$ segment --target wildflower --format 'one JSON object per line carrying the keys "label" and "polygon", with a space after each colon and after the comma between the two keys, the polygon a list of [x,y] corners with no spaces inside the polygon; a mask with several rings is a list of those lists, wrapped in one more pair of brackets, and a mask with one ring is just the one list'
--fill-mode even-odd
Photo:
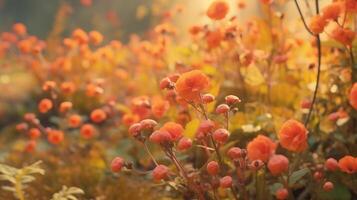
{"label": "wildflower", "polygon": [[48,91],[54,89],[56,86],[56,82],[52,81],[46,81],[42,86],[42,90],[44,91]]}
{"label": "wildflower", "polygon": [[277,190],[275,194],[276,198],[279,200],[283,200],[287,199],[288,195],[288,190],[284,188],[281,188]]}
{"label": "wildflower", "polygon": [[229,188],[233,185],[232,184],[233,181],[231,176],[226,176],[220,179],[220,187],[223,188]]}
{"label": "wildflower", "polygon": [[152,113],[156,118],[160,118],[164,116],[164,115],[167,111],[169,108],[169,102],[163,99],[163,98],[159,96],[155,96],[152,98],[151,105],[151,109]]}
{"label": "wildflower", "polygon": [[330,158],[326,160],[325,164],[325,168],[330,171],[336,171],[338,168],[338,164],[337,160],[333,158]]}
{"label": "wildflower", "polygon": [[131,113],[128,113],[124,114],[121,121],[123,121],[121,122],[127,126],[129,126],[137,122],[139,122],[140,118],[138,115]]}
{"label": "wildflower", "polygon": [[63,82],[60,87],[62,92],[66,94],[72,94],[75,90],[76,89],[74,83],[72,82]]}
{"label": "wildflower", "polygon": [[229,149],[227,153],[228,157],[229,157],[233,160],[236,160],[242,157],[242,150],[238,147],[233,147]]}
{"label": "wildflower", "polygon": [[31,140],[29,141],[28,141],[25,147],[25,151],[28,152],[32,152],[36,149],[37,143],[35,140]]}
{"label": "wildflower", "polygon": [[102,43],[103,39],[103,35],[100,32],[96,31],[93,31],[89,32],[89,37],[91,42],[95,45],[100,45],[98,44]]}
{"label": "wildflower", "polygon": [[282,126],[278,134],[280,143],[283,147],[291,151],[300,152],[306,149],[307,147],[307,136],[308,132],[303,124],[295,120],[290,120],[286,121]]}
{"label": "wildflower", "polygon": [[347,155],[348,156],[345,156],[338,161],[338,163],[340,170],[349,174],[353,174],[353,173],[357,172],[357,159],[351,156]]}
{"label": "wildflower", "polygon": [[83,138],[88,139],[92,138],[94,135],[96,130],[95,129],[93,125],[89,124],[86,124],[82,125],[82,126],[80,130],[80,134]]}
{"label": "wildflower", "polygon": [[251,169],[255,171],[256,171],[262,168],[264,165],[263,160],[262,162],[259,158],[258,160],[255,160],[251,162],[249,166],[250,168]]}
{"label": "wildflower", "polygon": [[229,134],[228,130],[227,130],[223,128],[219,129],[217,129],[213,134],[213,136],[214,140],[220,143],[225,143],[227,141]]}
{"label": "wildflower", "polygon": [[203,104],[207,104],[212,102],[216,99],[215,98],[212,94],[204,94],[202,97],[202,102]]}
{"label": "wildflower", "polygon": [[119,157],[115,157],[112,161],[111,164],[111,168],[112,172],[120,172],[124,166],[125,164],[125,162],[123,158]]}
{"label": "wildflower", "polygon": [[357,12],[357,1],[355,0],[345,0],[345,7],[346,11],[351,12]]}
{"label": "wildflower", "polygon": [[226,114],[229,110],[230,109],[228,105],[226,104],[222,104],[218,105],[216,109],[216,113],[221,114]]}
{"label": "wildflower", "polygon": [[219,166],[217,162],[215,161],[210,161],[207,165],[206,169],[207,169],[208,174],[211,174],[209,175],[214,176],[218,174],[219,170]]}
{"label": "wildflower", "polygon": [[59,112],[63,113],[69,111],[72,107],[73,106],[71,102],[67,101],[63,102],[62,102],[59,107]]}
{"label": "wildflower", "polygon": [[159,85],[160,89],[169,89],[173,88],[173,84],[175,84],[167,77],[161,80]]}
{"label": "wildflower", "polygon": [[265,4],[269,4],[273,3],[273,0],[260,0],[261,3]]}
{"label": "wildflower", "polygon": [[146,118],[149,116],[151,109],[151,105],[148,97],[146,96],[139,96],[134,98],[133,98],[130,103],[130,106],[133,113],[139,116],[140,119]]}
{"label": "wildflower", "polygon": [[192,147],[192,140],[188,138],[183,137],[183,138],[180,139],[177,145],[177,149],[181,151],[184,151]]}
{"label": "wildflower", "polygon": [[141,121],[140,124],[140,129],[144,129],[151,130],[157,125],[157,122],[155,120],[149,119],[145,119]]}
{"label": "wildflower", "polygon": [[131,125],[128,130],[129,134],[134,137],[138,135],[140,133],[141,129],[141,123],[135,123]]}
{"label": "wildflower", "polygon": [[334,186],[334,184],[333,183],[328,181],[329,182],[325,182],[323,186],[323,190],[328,192],[332,190],[333,190]]}
{"label": "wildflower", "polygon": [[323,176],[324,176],[322,172],[318,171],[317,171],[313,174],[314,180],[318,182],[322,180]]}
{"label": "wildflower", "polygon": [[162,145],[164,145],[168,143],[173,141],[172,137],[169,132],[162,130],[159,130],[155,131],[150,135],[149,140],[154,143]]}
{"label": "wildflower", "polygon": [[39,112],[43,113],[47,113],[48,111],[52,109],[53,105],[52,101],[50,99],[44,98],[46,99],[42,99],[38,105],[38,108]]}
{"label": "wildflower", "polygon": [[331,36],[332,38],[346,46],[351,46],[353,41],[355,37],[355,32],[347,28],[343,28],[339,26],[338,26],[332,31]]}
{"label": "wildflower", "polygon": [[73,128],[77,128],[81,123],[82,119],[80,118],[82,117],[76,114],[74,114],[70,116],[68,120],[68,122],[69,126]]}
{"label": "wildflower", "polygon": [[229,95],[225,97],[226,104],[231,105],[235,105],[233,104],[239,103],[241,102],[240,98],[234,95]]}
{"label": "wildflower", "polygon": [[26,26],[22,23],[15,23],[12,27],[14,33],[20,36],[23,36],[27,34],[27,30]]}
{"label": "wildflower", "polygon": [[211,3],[206,12],[206,15],[213,20],[219,20],[224,19],[227,14],[229,10],[229,6],[227,2],[223,0],[215,0],[215,1]]}
{"label": "wildflower", "polygon": [[168,122],[164,124],[160,129],[162,131],[167,131],[171,136],[172,140],[176,141],[181,138],[184,130],[182,126],[180,124],[172,122]]}
{"label": "wildflower", "polygon": [[16,130],[20,132],[23,131],[27,130],[28,128],[28,124],[26,123],[20,123],[16,125]]}
{"label": "wildflower", "polygon": [[217,29],[217,30],[207,32],[206,37],[206,41],[208,49],[213,49],[220,46],[221,42],[224,38],[224,36],[221,30]]}
{"label": "wildflower", "polygon": [[352,107],[356,110],[357,110],[357,82],[355,83],[354,83],[350,91],[349,95],[348,99],[349,97],[349,102]]}
{"label": "wildflower", "polygon": [[86,32],[81,29],[77,28],[79,29],[75,29],[72,33],[72,37],[80,44],[86,44],[89,40],[89,38]]}
{"label": "wildflower", "polygon": [[263,135],[258,135],[258,136],[248,143],[247,147],[248,157],[251,160],[260,160],[264,162],[268,161],[269,157],[274,154],[275,150],[277,145],[269,138]]}
{"label": "wildflower", "polygon": [[209,78],[202,72],[198,70],[193,70],[182,74],[179,78],[176,83],[176,89],[178,94],[187,101],[200,102],[201,97],[201,93],[206,89],[208,88],[209,84]]}
{"label": "wildflower", "polygon": [[269,160],[268,164],[268,168],[272,175],[276,176],[281,174],[282,173],[287,171],[288,170],[289,162],[288,158],[282,155],[273,155]]}
{"label": "wildflower", "polygon": [[47,138],[49,142],[56,145],[57,144],[61,143],[63,141],[64,137],[64,133],[62,131],[58,130],[49,130],[47,134]]}
{"label": "wildflower", "polygon": [[323,7],[322,15],[324,19],[329,20],[337,20],[339,16],[342,12],[342,10],[343,8],[341,3],[339,2],[334,2],[328,5],[324,8]]}
{"label": "wildflower", "polygon": [[39,138],[41,135],[41,133],[39,129],[37,128],[31,128],[28,133],[28,134],[32,140]]}
{"label": "wildflower", "polygon": [[164,179],[168,176],[168,171],[169,173],[168,167],[164,165],[159,165],[157,166],[156,166],[152,173],[154,180],[158,181]]}
{"label": "wildflower", "polygon": [[104,121],[105,119],[106,121],[107,115],[102,109],[96,109],[92,111],[90,115],[91,120],[96,123],[99,123]]}
{"label": "wildflower", "polygon": [[327,23],[328,23],[325,18],[320,15],[316,15],[312,17],[310,22],[309,27],[312,33],[317,34],[319,34],[323,32],[325,27],[326,27]]}

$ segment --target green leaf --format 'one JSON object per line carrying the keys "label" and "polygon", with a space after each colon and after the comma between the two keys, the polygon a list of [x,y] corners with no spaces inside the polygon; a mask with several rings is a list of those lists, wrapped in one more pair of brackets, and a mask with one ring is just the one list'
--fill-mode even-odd
{"label": "green leaf", "polygon": [[348,200],[352,199],[351,196],[351,194],[347,187],[341,184],[334,184],[334,188],[332,191],[328,192],[321,190],[320,192],[316,192],[319,198],[317,199],[332,200]]}
{"label": "green leaf", "polygon": [[292,186],[301,179],[301,178],[310,173],[310,170],[307,168],[303,168],[305,169],[301,169],[296,171],[292,173],[289,179],[289,186]]}

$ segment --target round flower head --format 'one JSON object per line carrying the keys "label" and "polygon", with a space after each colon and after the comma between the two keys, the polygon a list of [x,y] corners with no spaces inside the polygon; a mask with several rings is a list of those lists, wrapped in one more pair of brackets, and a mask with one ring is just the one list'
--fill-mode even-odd
{"label": "round flower head", "polygon": [[29,137],[33,140],[39,138],[41,135],[41,133],[39,129],[37,128],[31,128],[28,133]]}
{"label": "round flower head", "polygon": [[95,129],[93,125],[89,124],[85,124],[81,127],[80,132],[80,134],[83,138],[88,139],[92,138],[94,135],[96,130]]}
{"label": "round flower head", "polygon": [[111,164],[111,168],[112,172],[120,172],[124,166],[125,164],[125,162],[123,158],[119,157],[115,157],[112,161]]}
{"label": "round flower head", "polygon": [[336,171],[338,168],[338,162],[337,160],[333,158],[330,158],[326,160],[325,164],[325,168],[330,171]]}
{"label": "round flower head", "polygon": [[289,194],[287,189],[283,188],[281,188],[277,190],[275,194],[276,198],[279,200],[284,200],[288,198],[288,194]]}
{"label": "round flower head", "polygon": [[341,171],[346,172],[344,173],[352,174],[356,172],[357,172],[357,158],[355,158],[351,156],[347,155],[349,156],[345,156],[339,160],[338,165]]}
{"label": "round flower head", "polygon": [[213,176],[217,175],[219,171],[219,166],[217,162],[215,161],[210,161],[207,165],[207,167],[206,168],[208,173]]}
{"label": "round flower head", "polygon": [[51,108],[52,110],[53,105],[52,101],[50,99],[44,98],[46,99],[42,99],[38,105],[38,108],[39,112],[43,113],[47,113]]}
{"label": "round flower head", "polygon": [[297,152],[301,152],[307,148],[307,136],[308,132],[303,124],[295,120],[287,120],[282,126],[278,134],[280,143],[282,147],[291,151]]}
{"label": "round flower head", "polygon": [[103,40],[103,36],[100,32],[96,31],[92,31],[89,33],[90,41],[95,45],[99,45]]}
{"label": "round flower head", "polygon": [[192,147],[192,140],[188,138],[184,138],[184,137],[180,139],[177,145],[177,149],[181,151],[187,150],[188,149]]}
{"label": "round flower head", "polygon": [[168,122],[164,124],[160,129],[162,131],[166,131],[170,134],[172,139],[175,141],[181,138],[184,130],[182,126],[180,124],[173,122]]}
{"label": "round flower head", "polygon": [[224,178],[223,176],[220,180],[220,187],[225,188],[229,188],[233,185],[232,184],[233,181],[231,176],[225,176]]}
{"label": "round flower head", "polygon": [[56,145],[57,144],[61,143],[63,141],[64,137],[64,133],[62,131],[58,130],[49,130],[47,134],[47,138],[49,142]]}
{"label": "round flower head", "polygon": [[96,109],[92,111],[90,115],[91,120],[96,123],[99,123],[104,121],[107,117],[106,113],[101,109]]}
{"label": "round flower head", "polygon": [[152,174],[155,181],[156,180],[158,181],[164,179],[168,176],[168,171],[169,173],[168,167],[164,165],[159,165],[153,170]]}
{"label": "round flower head", "polygon": [[279,175],[284,172],[288,170],[289,162],[288,158],[282,155],[273,155],[269,160],[268,164],[268,168],[272,175],[277,176],[275,175]]}
{"label": "round flower head", "polygon": [[341,2],[334,2],[330,4],[323,8],[323,18],[325,18],[327,20],[337,20],[341,13],[343,8]]}
{"label": "round flower head", "polygon": [[74,114],[69,117],[68,122],[69,126],[73,128],[77,128],[79,125],[80,127],[80,125],[82,121],[81,116],[76,114]]}
{"label": "round flower head", "polygon": [[18,35],[23,36],[27,34],[27,29],[25,25],[21,23],[15,23],[12,27],[12,28],[15,34],[16,33]]}
{"label": "round flower head", "polygon": [[352,107],[356,110],[357,110],[357,82],[355,83],[354,83],[350,91],[349,95],[348,99],[349,97],[349,102]]}
{"label": "round flower head", "polygon": [[312,17],[310,22],[309,27],[312,33],[317,34],[319,34],[323,32],[325,27],[327,24],[328,23],[325,18],[320,15],[316,15]]}
{"label": "round flower head", "polygon": [[201,93],[206,89],[208,88],[209,84],[209,79],[204,73],[199,70],[194,70],[182,74],[179,78],[176,83],[176,88],[178,95],[179,95],[187,101],[200,102],[201,97]]}
{"label": "round flower head", "polygon": [[355,32],[347,28],[342,28],[339,26],[338,26],[332,31],[331,36],[332,38],[346,46],[351,46],[356,34]]}
{"label": "round flower head", "polygon": [[254,160],[260,160],[264,162],[268,161],[269,157],[275,153],[276,147],[277,145],[269,138],[263,135],[259,135],[247,144],[247,153],[249,160],[253,161]]}
{"label": "round flower head", "polygon": [[229,6],[227,2],[223,0],[215,0],[215,1],[211,3],[206,12],[207,16],[213,20],[220,20],[224,18],[227,14],[229,10]]}

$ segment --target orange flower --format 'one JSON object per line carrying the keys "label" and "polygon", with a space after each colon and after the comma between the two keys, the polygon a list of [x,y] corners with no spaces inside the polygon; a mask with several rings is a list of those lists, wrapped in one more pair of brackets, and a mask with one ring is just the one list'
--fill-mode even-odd
{"label": "orange flower", "polygon": [[75,29],[72,33],[72,37],[80,44],[86,44],[88,42],[89,38],[86,32],[83,30],[79,28],[77,29]]}
{"label": "orange flower", "polygon": [[37,128],[31,128],[28,133],[29,137],[33,140],[39,138],[41,135],[41,133],[39,129]]}
{"label": "orange flower", "polygon": [[155,96],[152,98],[151,109],[151,110],[153,114],[156,118],[161,118],[166,112],[169,108],[169,102],[165,100],[160,96]]}
{"label": "orange flower", "polygon": [[139,122],[140,118],[138,115],[131,113],[127,113],[123,115],[122,119],[122,123],[126,125],[127,126],[129,126],[135,123]]}
{"label": "orange flower", "polygon": [[56,145],[57,144],[58,144],[63,141],[64,137],[64,133],[62,131],[58,130],[49,130],[47,136],[48,141],[51,143]]}
{"label": "orange flower", "polygon": [[95,45],[99,45],[103,40],[103,36],[100,32],[96,31],[92,31],[89,33],[90,41]]}
{"label": "orange flower", "polygon": [[357,110],[357,82],[355,83],[354,83],[350,91],[349,98],[349,102],[352,107]]}
{"label": "orange flower", "polygon": [[73,128],[77,128],[81,123],[82,119],[80,118],[82,117],[76,114],[74,114],[70,116],[68,120],[68,122],[69,126]]}
{"label": "orange flower", "polygon": [[247,148],[248,156],[249,160],[253,161],[254,160],[260,160],[264,162],[268,161],[269,157],[274,154],[277,146],[271,139],[263,135],[258,135],[258,136],[248,143]]}
{"label": "orange flower", "polygon": [[74,92],[76,88],[75,89],[75,84],[72,82],[63,82],[60,87],[61,87],[61,91],[66,94],[72,94]]}
{"label": "orange flower", "polygon": [[355,0],[345,0],[345,5],[346,11],[351,12],[357,12],[357,1]]}
{"label": "orange flower", "polygon": [[328,5],[323,9],[323,13],[322,15],[324,19],[329,20],[337,20],[339,16],[342,12],[343,7],[342,6],[341,2],[334,2]]}
{"label": "orange flower", "polygon": [[140,117],[140,119],[143,119],[148,117],[150,113],[150,105],[149,98],[146,96],[140,96],[133,98],[131,101],[131,105],[130,105],[132,112]]}
{"label": "orange flower", "polygon": [[182,126],[180,124],[173,122],[168,122],[164,124],[163,127],[160,128],[160,131],[167,131],[171,136],[172,140],[177,140],[181,138],[184,130]]}
{"label": "orange flower", "polygon": [[73,106],[71,102],[67,101],[61,103],[59,108],[59,112],[63,113],[69,111],[72,107]]}
{"label": "orange flower", "polygon": [[286,121],[282,126],[278,134],[281,146],[291,151],[300,152],[306,149],[307,145],[307,136],[308,132],[303,124],[295,120],[290,120]]}
{"label": "orange flower", "polygon": [[339,160],[338,164],[341,171],[345,172],[349,174],[353,174],[353,173],[357,172],[357,158],[355,158],[351,156],[347,155],[349,156],[345,156]]}
{"label": "orange flower", "polygon": [[266,4],[270,4],[274,1],[272,0],[260,0],[261,3]]}
{"label": "orange flower", "polygon": [[46,81],[42,86],[42,90],[47,91],[54,89],[56,86],[56,82],[52,81]]}
{"label": "orange flower", "polygon": [[327,24],[328,23],[325,18],[320,15],[316,15],[312,17],[310,23],[309,27],[312,33],[313,32],[315,34],[319,34],[323,32],[325,27]]}
{"label": "orange flower", "polygon": [[80,132],[81,136],[86,139],[89,139],[93,137],[96,131],[96,130],[93,125],[89,124],[85,124],[81,127]]}
{"label": "orange flower", "polygon": [[272,175],[275,176],[279,175],[284,172],[288,170],[289,165],[289,161],[288,158],[283,155],[276,154],[278,155],[273,155],[269,160],[268,164],[268,168]]}
{"label": "orange flower", "polygon": [[47,113],[51,108],[52,110],[53,105],[52,101],[50,99],[44,98],[46,99],[42,99],[38,105],[38,108],[39,112],[43,113]]}
{"label": "orange flower", "polygon": [[23,36],[27,34],[27,29],[25,25],[21,23],[15,23],[12,28],[14,33],[16,33],[18,35]]}
{"label": "orange flower", "polygon": [[209,79],[204,73],[199,70],[193,70],[182,74],[179,78],[176,83],[176,90],[179,96],[183,98],[187,101],[200,102],[201,94],[204,90],[208,88],[209,84]]}
{"label": "orange flower", "polygon": [[212,2],[208,8],[206,12],[207,16],[213,20],[220,20],[224,18],[227,14],[229,10],[229,6],[227,2],[223,0],[217,0],[213,2]]}
{"label": "orange flower", "polygon": [[91,112],[90,117],[93,122],[98,123],[102,122],[107,118],[107,114],[101,109],[96,109]]}
{"label": "orange flower", "polygon": [[81,5],[87,7],[91,6],[92,4],[92,0],[80,0]]}
{"label": "orange flower", "polygon": [[221,43],[221,42],[223,39],[223,34],[221,30],[217,29],[218,30],[212,31],[207,32],[206,39],[207,46],[210,50],[211,49],[218,47]]}
{"label": "orange flower", "polygon": [[331,36],[332,38],[343,44],[347,46],[351,46],[352,43],[355,37],[355,32],[351,30],[346,28],[342,28],[339,26],[338,26],[332,31]]}

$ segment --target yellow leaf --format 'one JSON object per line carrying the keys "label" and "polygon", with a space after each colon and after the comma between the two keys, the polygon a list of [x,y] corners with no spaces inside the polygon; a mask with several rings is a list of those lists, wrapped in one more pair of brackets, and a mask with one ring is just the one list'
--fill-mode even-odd
{"label": "yellow leaf", "polygon": [[254,65],[249,65],[251,66],[245,67],[240,68],[240,70],[244,78],[244,81],[248,84],[254,86],[260,85],[260,84],[264,83],[264,78],[260,71],[258,67]]}
{"label": "yellow leaf", "polygon": [[194,138],[197,131],[199,127],[200,123],[200,121],[198,119],[194,119],[192,120],[188,123],[186,125],[184,133],[184,136],[192,139]]}

